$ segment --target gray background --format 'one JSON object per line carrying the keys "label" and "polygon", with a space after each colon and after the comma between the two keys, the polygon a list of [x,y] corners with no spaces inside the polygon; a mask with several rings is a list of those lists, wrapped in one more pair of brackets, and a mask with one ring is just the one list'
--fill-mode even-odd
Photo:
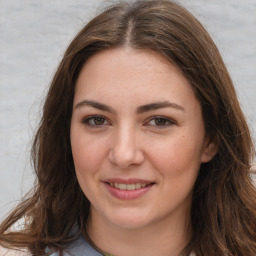
{"label": "gray background", "polygon": [[[0,142],[0,220],[4,217],[13,206],[18,203],[22,195],[32,186],[34,178],[30,163],[29,152],[34,132],[40,116],[40,111],[47,88],[65,49],[79,29],[98,12],[107,1],[101,0],[78,0],[74,1],[68,0],[0,0]],[[234,81],[242,107],[245,112],[255,139],[256,122],[256,0],[180,0],[179,2],[189,9],[205,26],[218,46],[221,53]]]}

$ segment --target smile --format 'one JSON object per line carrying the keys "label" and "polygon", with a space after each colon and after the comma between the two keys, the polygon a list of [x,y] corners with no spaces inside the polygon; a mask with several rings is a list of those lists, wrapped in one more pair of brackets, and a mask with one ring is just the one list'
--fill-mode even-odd
{"label": "smile", "polygon": [[110,179],[104,181],[106,187],[112,196],[118,199],[125,200],[131,200],[136,199],[141,197],[152,189],[156,183],[151,181],[136,179],[122,180],[124,179]]}
{"label": "smile", "polygon": [[151,184],[141,183],[126,184],[120,183],[109,183],[110,186],[121,190],[129,190],[127,191],[137,190],[145,187]]}

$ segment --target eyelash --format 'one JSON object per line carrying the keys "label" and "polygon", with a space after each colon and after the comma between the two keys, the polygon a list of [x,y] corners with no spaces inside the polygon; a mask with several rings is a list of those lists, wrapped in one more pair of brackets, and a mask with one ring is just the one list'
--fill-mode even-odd
{"label": "eyelash", "polygon": [[[94,116],[89,116],[82,120],[82,124],[83,123],[88,126],[92,127],[99,128],[105,125],[109,125],[110,123],[105,117],[98,115],[92,115]],[[97,124],[95,123],[96,119],[100,119],[105,123],[101,124]],[[90,123],[92,120],[94,123],[95,124]]]}
{"label": "eyelash", "polygon": [[[158,128],[158,129],[162,129],[176,124],[177,123],[173,120],[169,118],[162,116],[153,116],[149,118],[144,125],[147,126],[154,126]],[[88,126],[95,128],[100,128],[105,125],[111,125],[111,124],[104,116],[98,115],[92,115],[94,116],[89,116],[82,120],[82,124],[83,123]],[[101,124],[96,124],[95,122],[99,121],[99,119],[104,122]],[[160,123],[158,126],[155,122],[160,121]],[[152,122],[154,122],[154,124],[149,124]],[[92,125],[91,121],[94,122]]]}
{"label": "eyelash", "polygon": [[[169,118],[162,116],[153,116],[151,117],[150,117],[148,121],[147,120],[146,125],[155,126],[159,129],[162,129],[176,124],[177,123],[173,120]],[[156,124],[156,121],[165,122],[159,125]],[[152,122],[153,120],[154,124],[150,124],[150,122]]]}

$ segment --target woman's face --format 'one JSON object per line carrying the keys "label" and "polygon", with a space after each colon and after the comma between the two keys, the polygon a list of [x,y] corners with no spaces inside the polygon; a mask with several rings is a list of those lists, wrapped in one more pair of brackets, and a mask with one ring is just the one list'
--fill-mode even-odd
{"label": "woman's face", "polygon": [[123,228],[140,228],[173,219],[182,221],[189,216],[193,187],[196,180],[201,163],[209,161],[212,147],[205,133],[200,104],[196,98],[189,83],[176,68],[156,53],[148,51],[138,51],[127,48],[120,48],[105,51],[95,55],[88,60],[81,71],[76,86],[71,124],[71,143],[74,162],[78,181],[84,193],[91,203],[91,215],[94,220],[107,225],[112,225]]}

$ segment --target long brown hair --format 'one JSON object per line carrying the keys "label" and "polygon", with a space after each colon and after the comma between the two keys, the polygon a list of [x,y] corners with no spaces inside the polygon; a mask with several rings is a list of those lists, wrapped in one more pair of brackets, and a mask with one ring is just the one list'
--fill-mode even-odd
{"label": "long brown hair", "polygon": [[[211,38],[202,26],[187,10],[175,3],[165,0],[142,0],[133,2],[129,1],[116,4],[97,16],[81,30],[68,47],[50,86],[44,105],[42,118],[33,144],[32,155],[37,180],[34,188],[29,194],[0,226],[0,244],[6,247],[26,247],[35,255],[44,254],[46,247],[62,251],[70,242],[78,237],[80,233],[71,233],[72,228],[76,224],[80,230],[85,228],[89,212],[89,202],[79,187],[75,173],[69,137],[75,84],[81,68],[89,57],[105,49],[128,46],[135,49],[150,49],[161,55],[178,67],[194,89],[197,98],[201,104],[206,131],[218,145],[218,152],[211,162],[202,165],[195,185],[191,212],[192,238],[181,254],[187,256],[193,250],[197,256],[239,256],[256,256],[256,192],[250,177],[250,169],[255,153],[249,130],[238,102],[232,81],[217,49]],[[27,221],[21,231],[7,231],[15,222],[25,216]]]}

